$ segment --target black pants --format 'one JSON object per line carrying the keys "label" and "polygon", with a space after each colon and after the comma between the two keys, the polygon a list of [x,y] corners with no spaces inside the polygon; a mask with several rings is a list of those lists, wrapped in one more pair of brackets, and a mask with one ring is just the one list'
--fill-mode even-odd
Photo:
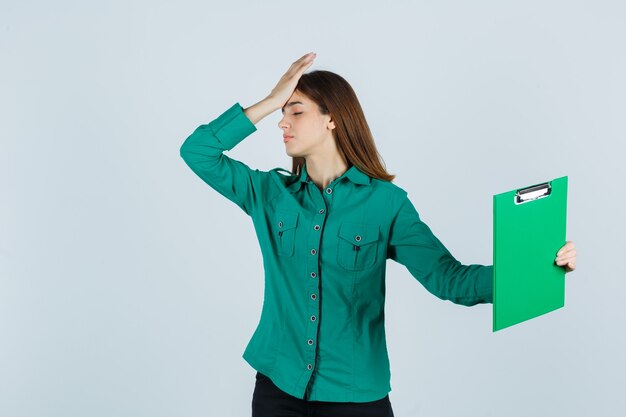
{"label": "black pants", "polygon": [[288,394],[281,390],[264,374],[257,372],[252,402],[252,417],[379,417],[393,417],[393,412],[388,395],[381,399],[375,401],[358,403],[350,402],[332,402],[303,400]]}

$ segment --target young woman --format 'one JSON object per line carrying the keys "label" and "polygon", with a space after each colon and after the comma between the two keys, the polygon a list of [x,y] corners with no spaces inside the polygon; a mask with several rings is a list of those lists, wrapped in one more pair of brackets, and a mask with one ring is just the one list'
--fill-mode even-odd
{"label": "young woman", "polygon": [[[391,389],[384,323],[385,274],[386,259],[392,259],[406,266],[410,273],[433,294],[442,299],[467,306],[492,302],[492,265],[461,265],[423,222],[405,191],[391,182],[394,178],[383,166],[361,107],[351,86],[340,76],[328,71],[303,72],[314,62],[315,54],[310,52],[294,62],[266,98],[245,109],[237,103],[208,124],[200,125],[184,142],[179,152],[188,165],[201,179],[252,217],[264,260],[265,292],[260,322],[242,356],[257,371],[252,403],[252,417],[295,416],[394,416],[388,395]],[[277,126],[282,130],[286,153],[293,158],[291,172],[278,168],[267,171],[256,170],[223,154],[256,130],[255,124],[279,108],[284,115]],[[573,242],[567,242],[559,251],[555,263],[571,271],[575,269],[576,253]]]}

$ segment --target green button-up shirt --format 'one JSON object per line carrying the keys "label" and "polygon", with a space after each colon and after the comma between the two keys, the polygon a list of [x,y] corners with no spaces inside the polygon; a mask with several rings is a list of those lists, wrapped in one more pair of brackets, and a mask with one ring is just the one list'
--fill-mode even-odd
{"label": "green button-up shirt", "polygon": [[265,279],[264,302],[259,323],[243,354],[243,358],[256,370],[267,375],[282,391],[301,399],[343,402],[366,402],[383,398],[390,390],[390,370],[384,326],[385,277],[387,258],[400,263],[431,293],[442,299],[465,305],[492,302],[493,266],[460,264],[421,220],[406,191],[390,182],[370,177],[353,165],[321,191],[309,178],[304,164],[299,177],[279,167],[266,172],[254,169],[224,154],[257,129],[237,102],[231,107],[208,124],[200,125],[183,143],[180,154],[188,166],[206,183],[251,216],[263,256]]}

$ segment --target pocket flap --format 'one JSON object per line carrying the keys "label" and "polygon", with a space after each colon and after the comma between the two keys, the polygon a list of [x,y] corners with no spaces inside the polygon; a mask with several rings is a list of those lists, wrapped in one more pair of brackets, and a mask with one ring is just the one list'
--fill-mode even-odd
{"label": "pocket flap", "polygon": [[279,230],[288,230],[297,227],[297,221],[299,213],[290,211],[281,210],[277,210],[275,218],[275,227]]}
{"label": "pocket flap", "polygon": [[360,246],[376,241],[379,237],[379,226],[374,224],[345,222],[341,224],[338,234],[341,238],[355,245]]}

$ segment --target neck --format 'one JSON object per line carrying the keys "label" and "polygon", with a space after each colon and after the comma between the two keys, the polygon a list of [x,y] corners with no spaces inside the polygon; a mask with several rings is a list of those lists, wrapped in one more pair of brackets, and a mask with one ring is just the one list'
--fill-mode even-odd
{"label": "neck", "polygon": [[311,180],[321,189],[325,188],[335,179],[345,173],[348,168],[347,164],[338,154],[332,158],[325,157],[323,158],[317,158],[314,156],[308,156],[306,159],[306,167],[307,173]]}

